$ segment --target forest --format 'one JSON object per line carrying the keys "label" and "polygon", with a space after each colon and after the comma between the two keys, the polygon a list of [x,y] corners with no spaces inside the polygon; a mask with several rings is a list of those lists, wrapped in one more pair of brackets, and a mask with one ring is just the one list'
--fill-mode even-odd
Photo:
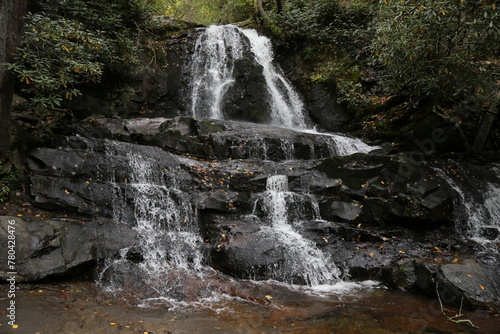
{"label": "forest", "polygon": [[0,299],[18,305],[8,326],[25,332],[104,333],[168,333],[177,332],[230,333],[333,332],[368,333],[496,333],[500,304],[500,88],[500,18],[497,0],[0,0],[0,252],[7,252],[8,260],[0,263],[0,282],[17,296]]}

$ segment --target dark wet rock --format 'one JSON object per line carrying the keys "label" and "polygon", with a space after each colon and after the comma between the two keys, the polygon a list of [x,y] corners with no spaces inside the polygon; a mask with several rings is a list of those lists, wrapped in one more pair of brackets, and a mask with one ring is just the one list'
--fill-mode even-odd
{"label": "dark wet rock", "polygon": [[[58,220],[33,217],[23,219],[18,217],[0,216],[0,243],[3,249],[7,249],[9,225],[15,228],[16,257],[15,261],[16,281],[33,281],[52,276],[58,276],[67,277],[88,270],[88,266],[97,260],[112,257],[122,249],[133,246],[136,241],[136,232],[122,224],[118,224],[111,220],[100,219],[83,221],[77,221],[73,219],[64,219]],[[7,261],[3,261],[0,265],[0,279],[7,280],[9,270]]]}
{"label": "dark wet rock", "polygon": [[498,259],[493,258],[487,259],[478,259],[462,255],[456,263],[439,264],[420,259],[414,261],[416,278],[414,286],[418,291],[440,299],[445,304],[463,305],[466,307],[483,309],[498,310],[500,306],[500,283],[498,279]]}
{"label": "dark wet rock", "polygon": [[200,120],[187,117],[176,117],[172,119],[159,118],[143,119],[91,119],[75,126],[75,132],[88,138],[106,138],[145,145],[161,147],[165,150],[178,154],[187,154],[208,159],[257,159],[278,161],[296,159],[310,159],[326,157],[334,154],[337,149],[337,145],[331,136],[297,131],[258,124],[233,121],[209,120]]}
{"label": "dark wet rock", "polygon": [[[392,287],[415,291],[435,297],[436,285],[458,298],[466,294],[468,306],[481,307],[498,304],[498,282],[491,280],[491,286],[480,283],[492,296],[490,300],[456,278],[465,270],[451,262],[456,253],[474,254],[474,248],[452,233],[457,211],[456,194],[443,176],[446,170],[459,170],[447,161],[417,162],[406,155],[357,154],[331,157],[334,152],[328,145],[331,137],[235,121],[199,120],[188,117],[144,119],[93,119],[75,126],[76,135],[62,140],[59,148],[42,148],[32,152],[29,161],[32,200],[36,206],[53,210],[61,210],[89,217],[113,217],[113,199],[121,198],[123,223],[134,226],[133,209],[136,193],[133,182],[150,182],[155,186],[179,189],[177,202],[191,204],[196,210],[208,263],[223,273],[237,278],[272,278],[304,283],[304,279],[288,268],[294,263],[287,263],[288,249],[262,231],[272,225],[268,218],[270,208],[265,204],[267,179],[273,175],[286,175],[288,182],[286,211],[288,220],[295,230],[326,253],[345,276],[355,280],[377,278]],[[469,270],[484,271],[479,277],[499,277],[492,267],[479,263]],[[126,258],[133,263],[144,260],[141,248],[131,248]],[[145,180],[131,180],[132,169],[142,165]],[[497,228],[484,231],[494,241]],[[458,173],[456,183],[463,176]]]}
{"label": "dark wet rock", "polygon": [[417,276],[415,266],[415,260],[410,258],[406,258],[395,262],[395,263],[384,268],[382,275],[382,278],[385,284],[395,288],[401,288],[407,290],[414,290],[415,286],[416,286],[418,277]]}
{"label": "dark wet rock", "polygon": [[[438,224],[453,222],[453,194],[442,179],[437,174],[434,168],[425,164],[416,164],[400,156],[387,156],[365,155],[358,154],[346,157],[335,157],[327,158],[318,166],[318,170],[324,172],[326,176],[337,179],[345,186],[341,191],[346,195],[360,202],[363,206],[359,216],[362,222],[381,225],[390,224],[420,229],[434,227]],[[358,207],[354,205],[351,217],[356,213]],[[328,211],[332,208],[327,206],[323,209]]]}
{"label": "dark wet rock", "polygon": [[312,86],[309,90],[307,96],[309,113],[312,119],[323,128],[330,131],[341,131],[344,126],[346,126],[352,117],[341,105],[337,103],[337,95],[333,88],[321,83]]}
{"label": "dark wet rock", "polygon": [[[143,161],[153,161],[162,168],[149,172],[150,177],[156,177],[159,183],[172,177],[172,173],[179,165],[179,161],[172,155],[158,148],[142,146],[128,143],[119,143],[115,145],[110,145],[104,140],[94,140],[90,141],[79,137],[69,137],[66,142],[66,146],[58,149],[41,148],[32,152],[28,164],[32,172],[30,188],[34,204],[41,208],[81,214],[85,216],[113,217],[113,200],[116,189],[123,189],[125,196],[133,198],[134,194],[129,185],[129,179],[134,167],[127,155],[140,152]],[[176,178],[182,181],[188,174],[184,174]]]}
{"label": "dark wet rock", "polygon": [[269,94],[266,89],[267,85],[262,72],[262,66],[251,58],[244,57],[235,60],[233,72],[234,80],[234,84],[230,86],[226,94],[223,102],[222,109],[226,119],[254,122],[257,123],[266,123],[270,121],[266,96]]}

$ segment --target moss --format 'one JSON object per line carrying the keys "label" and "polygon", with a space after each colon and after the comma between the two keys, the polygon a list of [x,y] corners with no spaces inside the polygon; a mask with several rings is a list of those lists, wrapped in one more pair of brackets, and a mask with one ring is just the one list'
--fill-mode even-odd
{"label": "moss", "polygon": [[19,173],[11,168],[4,168],[0,163],[0,202],[5,202],[9,197],[10,193],[16,184],[19,180]]}
{"label": "moss", "polygon": [[198,129],[200,134],[206,134],[225,131],[225,129],[222,123],[210,120],[200,120],[198,123]]}

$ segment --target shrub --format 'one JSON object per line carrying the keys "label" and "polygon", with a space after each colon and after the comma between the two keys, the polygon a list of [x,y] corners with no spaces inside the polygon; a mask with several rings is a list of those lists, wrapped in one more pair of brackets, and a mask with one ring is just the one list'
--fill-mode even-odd
{"label": "shrub", "polygon": [[135,1],[106,1],[100,2],[59,0],[52,4],[46,3],[42,5],[42,10],[36,14],[31,13],[26,16],[23,38],[15,58],[10,68],[16,75],[21,83],[21,89],[32,102],[43,107],[58,107],[64,99],[69,99],[80,94],[80,87],[86,84],[99,82],[105,71],[121,75],[137,62],[136,54],[137,50],[130,29],[131,20],[138,19],[138,10],[131,4]]}
{"label": "shrub", "polygon": [[498,23],[498,12],[494,1],[460,0],[451,1],[447,0],[383,0],[373,25],[374,37],[371,47],[374,59],[373,63],[382,69],[382,83],[387,91],[408,97],[415,104],[423,102],[432,104],[461,103],[472,100],[486,101],[497,89],[494,71],[486,70],[484,62],[499,56],[500,37]]}
{"label": "shrub", "polygon": [[11,192],[13,186],[18,182],[19,178],[19,176],[17,172],[12,170],[11,168],[3,168],[1,164],[0,165],[0,202],[4,202],[8,200],[10,192]]}

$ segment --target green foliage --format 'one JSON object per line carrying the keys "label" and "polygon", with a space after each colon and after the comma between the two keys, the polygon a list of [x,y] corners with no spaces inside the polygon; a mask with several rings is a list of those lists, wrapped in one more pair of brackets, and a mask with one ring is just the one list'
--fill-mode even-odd
{"label": "green foliage", "polygon": [[44,107],[58,107],[64,99],[69,99],[80,94],[79,87],[86,84],[99,82],[106,71],[113,75],[122,75],[137,62],[136,56],[137,48],[132,37],[131,24],[140,18],[140,11],[132,5],[135,1],[112,1],[92,2],[80,0],[57,0],[59,1],[42,4],[42,11],[35,14],[28,14],[25,20],[25,26],[22,43],[10,68],[16,75],[21,83],[21,88],[31,102]]}
{"label": "green foliage", "polygon": [[272,16],[271,29],[275,35],[288,41],[290,45],[300,48],[303,58],[313,65],[311,78],[313,82],[323,82],[337,86],[338,102],[343,103],[352,108],[357,108],[371,102],[365,94],[360,80],[363,63],[363,53],[369,44],[369,31],[368,26],[375,8],[373,1],[361,0],[348,1],[338,0],[321,0],[315,1],[293,0],[285,3],[283,10],[280,14]]}
{"label": "green foliage", "polygon": [[355,0],[349,2],[341,0],[319,0],[315,1],[297,0],[286,2],[282,12],[276,16],[277,23],[284,34],[284,38],[299,42],[310,44],[319,44],[326,43],[339,45],[352,42],[355,39],[360,39],[366,26],[367,18],[370,14],[372,1]]}
{"label": "green foliage", "polygon": [[0,202],[4,202],[9,199],[8,198],[13,186],[18,182],[19,178],[19,176],[17,172],[12,170],[11,168],[3,168],[1,164],[0,165]]}
{"label": "green foliage", "polygon": [[140,0],[144,8],[148,8],[152,13],[170,16],[177,19],[208,25],[211,24],[223,24],[237,22],[247,20],[253,16],[253,0]]}
{"label": "green foliage", "polygon": [[486,69],[485,62],[499,56],[500,37],[498,24],[499,14],[494,1],[460,0],[418,0],[383,0],[373,25],[374,36],[371,48],[373,53],[373,64],[379,66],[383,70],[382,83],[387,92],[406,96],[415,103],[422,102],[434,104],[465,102],[476,99],[486,102],[497,89],[494,72]]}

